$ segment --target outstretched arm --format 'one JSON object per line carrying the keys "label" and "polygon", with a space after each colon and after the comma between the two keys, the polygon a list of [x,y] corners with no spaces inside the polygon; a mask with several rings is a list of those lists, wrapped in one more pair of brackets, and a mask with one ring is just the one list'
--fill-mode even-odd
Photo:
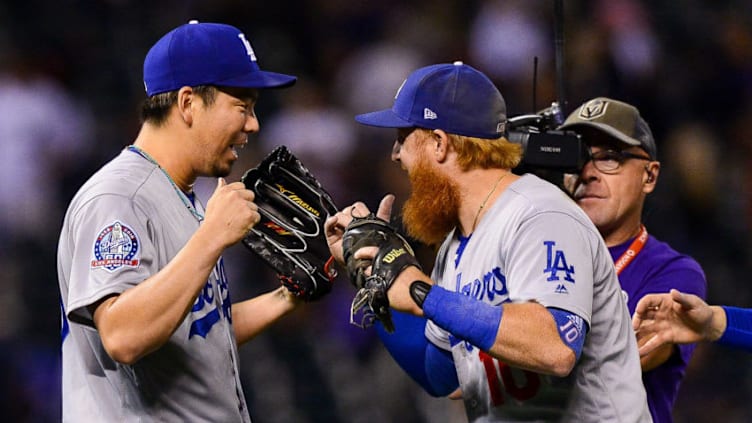
{"label": "outstretched arm", "polygon": [[[468,341],[508,364],[536,372],[563,377],[570,373],[576,361],[580,347],[565,344],[554,315],[542,305],[534,302],[508,303],[498,306],[492,306],[461,293],[452,292],[439,287],[431,288],[421,308],[410,293],[412,281],[420,280],[432,286],[433,281],[418,269],[410,266],[402,272],[388,292],[391,308],[418,316],[424,316],[457,337]],[[360,250],[355,256],[373,254],[372,249],[367,247]]]}
{"label": "outstretched arm", "polygon": [[232,312],[233,326],[237,345],[239,346],[250,340],[285,315],[296,309],[294,308],[303,301],[297,298],[284,287],[280,287],[272,291],[244,301],[236,303],[232,305]]}
{"label": "outstretched arm", "polygon": [[645,356],[664,344],[671,343],[683,344],[704,341],[716,341],[721,337],[726,329],[726,312],[720,306],[711,306],[695,295],[682,293],[673,289],[667,294],[648,294],[637,303],[633,319],[633,326],[638,339],[640,355]]}

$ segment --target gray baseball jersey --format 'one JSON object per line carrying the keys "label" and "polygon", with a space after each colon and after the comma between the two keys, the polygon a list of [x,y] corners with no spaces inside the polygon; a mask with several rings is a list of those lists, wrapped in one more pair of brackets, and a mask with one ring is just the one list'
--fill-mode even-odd
{"label": "gray baseball jersey", "polygon": [[469,420],[473,422],[530,421],[585,422],[651,422],[646,400],[635,338],[610,254],[597,230],[580,208],[555,186],[532,175],[525,175],[509,186],[489,210],[470,238],[464,242],[453,233],[447,238],[437,258],[432,277],[444,288],[465,294],[492,305],[513,302],[535,301],[547,307],[555,307],[578,315],[588,323],[589,329],[580,358],[567,378],[558,378],[512,367],[490,356],[476,347],[459,340],[429,321],[426,331],[427,338],[438,346],[452,352]]}
{"label": "gray baseball jersey", "polygon": [[[87,307],[108,296],[118,294],[137,285],[166,266],[178,253],[197,229],[199,222],[161,169],[134,151],[126,149],[91,177],[76,194],[66,214],[58,247],[58,274],[63,314],[63,421],[149,422],[154,421],[182,422],[191,421],[231,422],[250,421],[238,372],[237,348],[231,321],[231,306],[226,275],[221,258],[185,319],[164,346],[131,365],[123,365],[111,359],[104,348]],[[196,201],[197,213],[203,213],[203,207]]]}

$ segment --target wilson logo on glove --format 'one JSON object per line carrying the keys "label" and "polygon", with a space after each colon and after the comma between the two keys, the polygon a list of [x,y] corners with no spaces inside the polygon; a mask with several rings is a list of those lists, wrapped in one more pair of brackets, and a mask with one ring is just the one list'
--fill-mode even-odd
{"label": "wilson logo on glove", "polygon": [[387,263],[391,263],[400,256],[406,253],[405,249],[403,248],[398,248],[400,249],[395,249],[391,251],[384,256],[383,262]]}
{"label": "wilson logo on glove", "polygon": [[[342,239],[343,253],[350,279],[358,290],[351,304],[350,323],[363,328],[370,326],[378,319],[388,333],[394,331],[387,292],[401,272],[410,266],[421,267],[406,239],[388,222],[371,214],[363,218],[355,217],[346,229]],[[377,247],[378,251],[373,260],[355,259],[355,252],[365,247]],[[370,275],[366,277],[366,269],[372,265]]]}

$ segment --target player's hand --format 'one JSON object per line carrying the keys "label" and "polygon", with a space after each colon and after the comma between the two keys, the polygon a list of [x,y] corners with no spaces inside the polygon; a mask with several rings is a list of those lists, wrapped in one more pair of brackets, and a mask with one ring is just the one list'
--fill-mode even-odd
{"label": "player's hand", "polygon": [[[392,285],[388,288],[387,293],[390,307],[395,310],[412,314],[419,316],[423,316],[423,311],[415,302],[409,292],[409,288],[413,281],[417,280],[421,280],[433,285],[433,281],[418,268],[414,266],[409,266],[404,269],[395,279]],[[379,251],[378,247],[372,246],[360,248],[354,253],[354,257],[359,260],[366,260],[372,262]],[[371,276],[371,265],[364,272],[366,276]]]}
{"label": "player's hand", "polygon": [[[357,202],[352,205],[344,208],[325,222],[325,229],[327,240],[331,253],[339,263],[344,265],[344,260],[342,244],[342,240],[345,229],[355,217],[365,217],[371,212],[363,202]],[[381,201],[377,213],[378,217],[387,221],[391,219],[392,208],[394,201],[394,196],[388,193]]]}
{"label": "player's hand", "polygon": [[725,314],[720,307],[712,307],[695,295],[682,293],[677,290],[673,289],[668,293],[662,294],[649,294],[640,299],[636,307],[633,319],[633,326],[638,340],[640,356],[645,356],[659,347],[669,343],[682,344],[717,340],[722,334],[726,327]]}
{"label": "player's hand", "polygon": [[247,189],[241,181],[227,184],[223,178],[218,178],[218,183],[216,189],[207,203],[205,218],[202,226],[210,228],[210,232],[226,247],[233,245],[245,237],[255,224],[261,220],[257,205],[253,202],[255,197],[253,191]]}

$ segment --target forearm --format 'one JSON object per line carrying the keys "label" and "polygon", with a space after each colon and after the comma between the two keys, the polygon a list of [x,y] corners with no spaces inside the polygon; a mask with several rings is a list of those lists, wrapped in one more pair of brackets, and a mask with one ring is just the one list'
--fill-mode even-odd
{"label": "forearm", "polygon": [[239,346],[250,340],[278,320],[278,319],[294,310],[301,301],[293,296],[283,286],[275,290],[242,302],[236,303],[232,305],[232,313],[233,325],[236,341]]}
{"label": "forearm", "polygon": [[574,366],[576,359],[574,351],[564,344],[559,334],[553,317],[547,309],[538,303],[530,302],[523,303],[505,303],[503,316],[495,342],[488,353],[510,365],[539,373],[563,377],[569,374]]}
{"label": "forearm", "polygon": [[215,243],[210,234],[205,233],[199,229],[183,248],[167,266],[138,285],[125,291],[120,295],[106,299],[94,311],[94,320],[106,350],[116,361],[131,363],[162,346],[171,336],[186,316],[215,266],[224,247]]}
{"label": "forearm", "polygon": [[503,315],[499,321],[500,306],[492,306],[459,293],[444,290],[434,293],[433,287],[426,297],[423,305],[418,305],[410,294],[410,288],[416,280],[433,283],[425,274],[415,267],[409,267],[400,274],[388,292],[390,303],[393,308],[418,316],[426,316],[443,329],[464,340],[468,341],[499,359],[511,365],[540,373],[562,376],[568,375],[574,365],[576,358],[574,351],[565,345],[558,332],[557,326],[551,313],[543,306],[534,302],[518,303],[504,303],[503,308]]}
{"label": "forearm", "polygon": [[531,302],[518,304],[510,303],[494,306],[479,301],[460,293],[449,291],[439,287],[433,287],[426,297],[423,306],[424,314],[440,327],[460,339],[467,341],[508,364],[540,373],[565,376],[570,372],[576,359],[574,351],[561,340],[555,321],[550,311],[539,304]]}

